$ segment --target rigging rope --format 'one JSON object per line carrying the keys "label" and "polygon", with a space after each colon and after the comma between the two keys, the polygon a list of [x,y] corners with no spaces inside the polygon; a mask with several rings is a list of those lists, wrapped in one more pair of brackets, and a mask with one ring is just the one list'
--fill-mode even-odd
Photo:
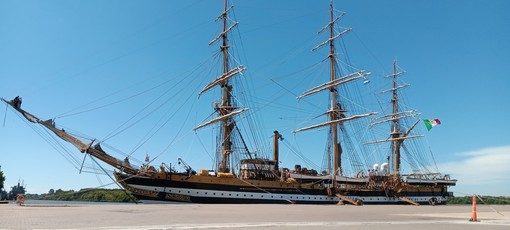
{"label": "rigging rope", "polygon": [[[39,128],[38,124],[33,124],[28,121],[22,117],[19,113],[15,112],[14,109],[11,109],[20,119],[44,140],[51,146],[66,160],[73,166],[77,169],[78,169],[79,164],[79,160],[76,159],[78,158],[73,158],[74,155],[70,154],[70,150],[69,152],[66,147],[63,146],[60,142],[56,140],[54,136],[50,134],[48,130],[44,129],[37,129]],[[48,135],[44,135],[45,132]],[[61,148],[57,148],[57,146],[59,147]]]}
{"label": "rigging rope", "polygon": [[[161,151],[158,155],[155,156],[153,160],[157,159],[158,158],[163,154],[177,141],[177,137],[181,136],[181,138],[184,138],[185,135],[179,135],[182,131],[184,127],[185,123],[183,122],[180,128],[177,132],[177,133],[174,137],[165,148],[165,149]],[[168,118],[168,120],[156,131],[155,131],[151,137],[169,121],[173,116],[172,114],[172,117]],[[135,151],[149,140],[151,138],[149,138],[138,147],[137,149],[133,150],[133,152]],[[192,110],[190,109],[186,117],[188,117]],[[195,92],[199,89],[197,88],[196,87]],[[192,106],[196,103],[194,102],[193,101]],[[188,133],[193,131],[190,130]],[[184,102],[183,106],[185,104]],[[188,99],[189,101],[189,98]]]}
{"label": "rigging rope", "polygon": [[213,156],[210,154],[208,150],[205,146],[200,138],[196,133],[195,131],[195,136],[198,140],[201,145],[206,153],[211,159],[212,160],[214,161],[215,160]]}
{"label": "rigging rope", "polygon": [[120,188],[130,197],[132,197],[132,195],[131,195],[125,191],[119,183],[108,173],[107,172],[95,159],[96,158],[92,157],[91,158],[96,164],[97,165],[98,165],[109,178]]}
{"label": "rigging rope", "polygon": [[[147,109],[154,104],[165,95],[172,91],[174,88],[179,87],[179,84],[185,84],[190,85],[183,80],[189,79],[185,76],[193,75],[198,70],[200,66],[204,65],[212,59],[207,59],[197,65],[191,72],[187,74],[183,77],[175,84],[167,90],[161,95],[153,100],[152,102],[145,106],[136,113],[130,118],[119,126],[119,127],[115,129],[106,136],[102,141],[103,142],[119,134],[132,127],[136,124],[143,120],[161,107],[161,105],[166,104],[173,98],[177,95],[184,91],[184,87],[181,87],[181,90],[178,91],[171,96],[165,101],[144,116],[129,125],[127,125],[130,121],[134,119],[143,112]],[[156,88],[169,83],[175,79],[170,78],[170,79],[157,86]],[[190,94],[185,102],[198,90],[198,85],[197,88],[192,92]],[[192,78],[192,82],[193,81],[197,80],[195,79]],[[127,126],[123,128],[123,126]]]}
{"label": "rigging rope", "polygon": [[[130,155],[136,151],[141,147],[149,140],[159,131],[172,119],[183,106],[187,104],[187,103],[197,90],[199,88],[196,88],[188,97],[175,111],[175,112],[164,121],[162,125],[161,125],[151,134],[147,133],[144,137],[146,139],[140,142],[139,142],[131,152]],[[184,126],[185,122],[180,123],[182,124],[181,127],[176,135],[177,136],[182,130]],[[151,130],[155,128],[156,126],[155,124]],[[170,99],[165,102],[165,104],[170,100]],[[179,94],[179,92],[175,94],[175,95]],[[174,137],[174,141],[175,139],[177,137]],[[149,112],[148,116],[150,114]]]}
{"label": "rigging rope", "polygon": [[[302,160],[303,160],[305,164],[309,167],[320,168],[319,166],[309,159],[303,154],[298,150],[291,145],[285,139],[282,141],[289,150],[297,156]],[[299,146],[296,140],[296,146],[297,144],[299,148]]]}
{"label": "rigging rope", "polygon": [[[112,96],[125,90],[126,89],[122,89],[113,93],[97,99],[84,105],[71,110],[65,113],[56,116],[55,119],[58,118],[68,117],[93,111],[123,102],[136,97],[142,95],[158,88],[170,81],[168,81],[154,87],[140,92],[136,94],[130,96],[126,98],[102,105],[89,109],[84,110],[82,111],[71,113],[79,108],[81,108],[92,104],[98,101],[100,101],[111,96]],[[138,85],[146,80],[134,84]]]}
{"label": "rigging rope", "polygon": [[7,116],[8,106],[6,103],[6,107],[4,115],[3,126],[5,129],[6,118]]}

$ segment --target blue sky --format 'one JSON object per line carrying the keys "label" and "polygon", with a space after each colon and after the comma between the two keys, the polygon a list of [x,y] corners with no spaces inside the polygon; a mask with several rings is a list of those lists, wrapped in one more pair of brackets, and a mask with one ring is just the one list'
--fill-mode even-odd
{"label": "blue sky", "polygon": [[[57,124],[90,136],[103,140],[139,111],[147,118],[104,142],[124,152],[133,152],[131,157],[143,160],[147,151],[153,156],[160,155],[158,160],[173,163],[181,156],[196,169],[211,167],[210,155],[213,151],[212,130],[205,129],[195,133],[190,130],[211,115],[211,100],[216,99],[214,92],[208,92],[199,98],[194,92],[216,76],[216,72],[205,70],[201,67],[215,64],[210,58],[218,48],[207,45],[220,30],[214,19],[222,10],[222,1],[11,1],[1,0],[0,5],[0,96],[7,99],[20,95],[23,99],[23,108],[45,119],[57,117]],[[451,0],[415,1],[394,0],[388,1],[335,1],[337,10],[347,12],[340,25],[354,29],[344,38],[351,64],[373,73],[371,87],[376,90],[387,87],[381,77],[391,72],[392,61],[396,58],[407,73],[403,79],[412,86],[405,90],[407,103],[421,113],[423,118],[440,118],[443,124],[424,134],[441,172],[450,174],[459,180],[458,186],[451,188],[459,195],[475,193],[510,196],[510,184],[504,175],[510,174],[510,128],[505,118],[509,111],[510,86],[509,65],[510,61],[508,1],[455,1]],[[243,78],[253,85],[257,95],[264,143],[270,144],[272,131],[276,129],[305,153],[320,146],[320,152],[306,155],[320,166],[324,143],[304,134],[306,142],[290,132],[302,125],[297,119],[282,119],[296,116],[291,108],[302,109],[305,105],[289,96],[282,96],[282,87],[275,85],[271,79],[286,85],[286,76],[323,59],[324,52],[310,52],[311,48],[324,40],[316,32],[328,22],[328,1],[283,0],[279,1],[258,1],[234,0],[235,13],[232,17],[241,23],[234,33],[232,49],[247,70]],[[65,156],[60,154],[12,111],[2,109],[0,133],[0,164],[7,178],[5,186],[10,187],[20,179],[24,180],[30,193],[43,193],[51,189],[78,189],[111,183],[108,177],[91,173],[81,173]],[[291,167],[299,161],[283,147],[282,152],[285,167]],[[161,125],[161,130],[138,149],[137,143]],[[159,101],[142,110],[160,95],[165,95],[169,102]],[[88,158],[89,171],[100,171]],[[81,163],[83,155],[68,147]],[[150,112],[160,104],[158,111]]]}

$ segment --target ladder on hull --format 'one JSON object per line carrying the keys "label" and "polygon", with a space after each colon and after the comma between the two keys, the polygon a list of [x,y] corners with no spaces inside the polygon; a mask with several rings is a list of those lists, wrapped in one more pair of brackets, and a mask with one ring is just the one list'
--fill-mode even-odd
{"label": "ladder on hull", "polygon": [[351,199],[346,196],[342,195],[338,193],[335,194],[335,195],[343,200],[339,201],[339,204],[343,204],[343,201],[346,201],[352,204],[353,205],[358,206],[362,206],[363,204],[363,202],[362,201],[358,199],[354,201],[354,200]]}
{"label": "ladder on hull", "polygon": [[419,203],[413,201],[405,197],[398,197],[399,199],[413,205],[418,206],[419,206]]}

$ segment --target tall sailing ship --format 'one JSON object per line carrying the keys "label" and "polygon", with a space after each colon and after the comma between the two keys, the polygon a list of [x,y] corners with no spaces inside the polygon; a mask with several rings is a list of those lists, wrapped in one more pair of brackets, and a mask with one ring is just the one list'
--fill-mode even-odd
{"label": "tall sailing ship", "polygon": [[311,204],[351,203],[357,205],[365,203],[419,203],[444,204],[452,194],[447,188],[457,183],[448,176],[436,173],[422,173],[402,174],[400,166],[401,150],[409,139],[419,138],[419,135],[409,135],[420,120],[404,131],[402,119],[417,117],[414,111],[400,111],[398,93],[403,86],[397,85],[396,62],[393,77],[393,87],[386,92],[391,92],[393,109],[390,114],[372,119],[371,127],[388,122],[392,124],[389,138],[371,143],[391,142],[391,161],[376,165],[353,176],[346,176],[342,167],[343,154],[341,134],[352,120],[367,119],[377,114],[373,112],[351,115],[339,99],[341,86],[356,81],[366,79],[370,72],[358,71],[339,77],[335,41],[351,30],[348,28],[337,34],[335,27],[337,22],[344,14],[337,16],[331,1],[329,13],[330,21],[320,32],[329,32],[329,39],[312,50],[329,47],[329,81],[304,92],[298,99],[325,92],[329,93],[329,107],[325,114],[329,117],[326,122],[293,131],[298,132],[314,129],[328,129],[328,169],[321,172],[304,168],[297,164],[293,170],[280,167],[279,152],[279,142],[281,135],[274,131],[273,159],[259,157],[248,149],[236,120],[240,115],[249,109],[239,107],[235,100],[233,79],[247,69],[242,65],[233,67],[229,52],[229,33],[239,24],[230,20],[228,16],[233,9],[229,2],[224,0],[224,10],[216,19],[222,22],[222,31],[209,45],[219,44],[222,61],[222,74],[204,87],[199,95],[217,87],[222,94],[214,109],[217,117],[196,127],[195,130],[214,125],[218,126],[216,169],[196,171],[179,157],[179,163],[186,168],[181,173],[172,167],[136,166],[131,164],[128,158],[121,160],[105,152],[99,143],[95,143],[95,139],[85,142],[76,136],[57,127],[54,120],[42,120],[21,108],[21,98],[17,97],[12,100],[1,99],[31,122],[39,124],[63,140],[72,144],[81,152],[89,155],[115,168],[114,179],[127,191],[144,202],[160,202],[169,201],[211,203],[288,203]]}

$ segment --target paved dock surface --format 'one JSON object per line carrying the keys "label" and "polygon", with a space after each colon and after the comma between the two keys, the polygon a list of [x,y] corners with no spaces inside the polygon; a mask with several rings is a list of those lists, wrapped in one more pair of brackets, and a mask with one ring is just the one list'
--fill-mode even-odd
{"label": "paved dock surface", "polygon": [[293,229],[369,229],[386,230],[411,229],[415,230],[424,229],[460,229],[464,230],[475,229],[510,229],[510,206],[497,205],[491,206],[479,205],[477,214],[480,222],[469,222],[471,215],[471,206],[463,205],[432,206],[388,205],[363,206],[311,205],[273,205],[263,204],[257,205],[189,204],[170,204],[148,205],[144,204],[114,205],[34,205],[18,206],[14,204],[0,205],[0,229]]}

